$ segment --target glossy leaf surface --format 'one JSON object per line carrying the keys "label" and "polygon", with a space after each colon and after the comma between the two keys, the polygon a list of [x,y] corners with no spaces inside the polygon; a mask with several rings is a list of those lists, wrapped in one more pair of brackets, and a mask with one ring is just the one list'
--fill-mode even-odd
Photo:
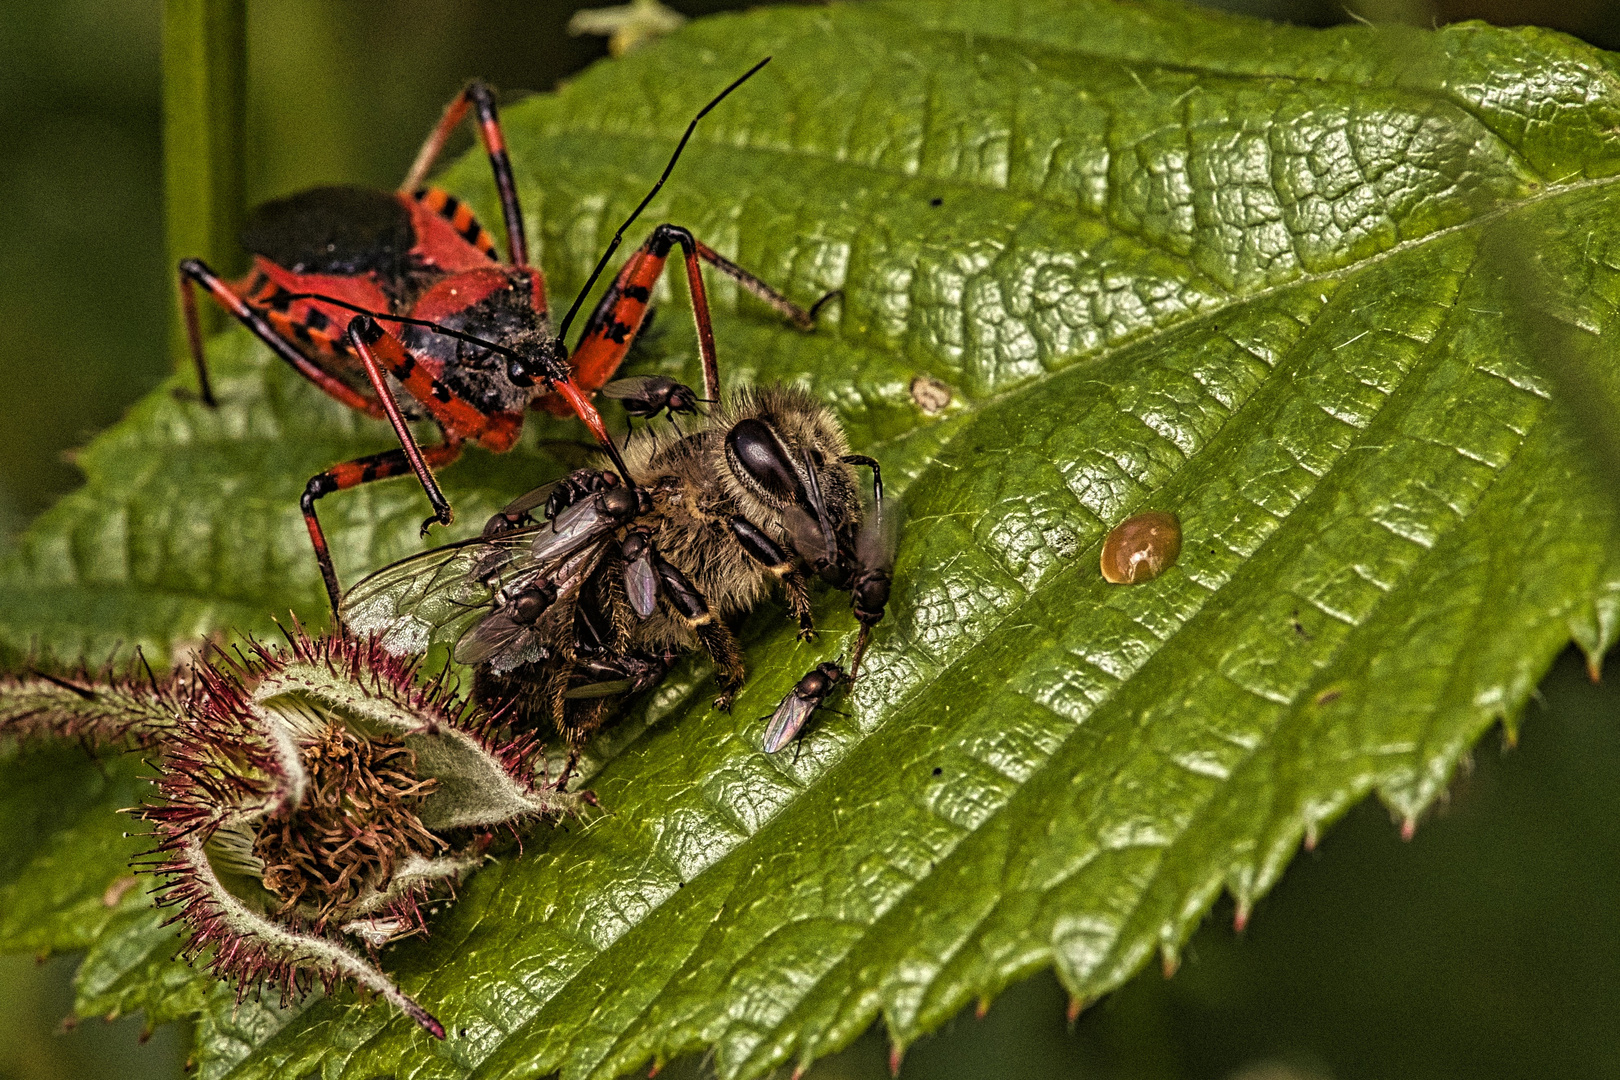
{"label": "glossy leaf surface", "polygon": [[[1610,643],[1620,585],[1613,507],[1588,479],[1584,445],[1557,422],[1512,267],[1482,253],[1499,226],[1534,236],[1541,314],[1584,333],[1590,377],[1610,379],[1619,278],[1612,177],[1620,170],[1620,75],[1613,58],[1552,33],[1459,26],[1436,33],[1282,28],[1167,6],[942,2],[780,9],[696,22],[663,43],[505,111],[514,162],[558,308],[658,170],[687,118],[717,88],[767,53],[774,63],[709,118],[640,228],[674,220],[804,302],[841,288],[816,333],[796,334],[720,281],[710,287],[727,381],[802,378],[841,412],[857,448],[881,459],[905,510],[894,598],[861,683],[792,756],[759,753],[764,717],[807,669],[848,647],[853,621],[835,595],[820,597],[821,644],[798,647],[780,604],[764,605],[743,628],[751,677],[730,717],[712,712],[705,666],[688,662],[597,747],[594,787],[608,813],[588,827],[541,835],[478,874],[426,940],[394,947],[383,962],[453,1033],[443,1044],[348,994],[312,1005],[242,1062],[234,1076],[609,1076],[710,1047],[722,1077],[751,1077],[830,1053],[881,1015],[898,1045],[1047,964],[1079,1000],[1095,999],[1163,952],[1168,962],[1224,887],[1245,913],[1302,841],[1371,790],[1414,821],[1488,724],[1515,717],[1552,657],[1571,636],[1594,653]],[[0,584],[0,643],[103,652],[116,639],[164,650],[227,626],[261,631],[286,606],[318,621],[321,597],[295,504],[305,478],[334,460],[386,447],[386,430],[343,413],[233,335],[219,341],[223,410],[155,396],[84,455],[91,484],[41,520]],[[402,482],[323,500],[340,571],[349,578],[416,549],[421,494]],[[566,467],[572,428],[536,425],[515,454],[467,459],[444,474],[465,534],[512,496]],[[1184,532],[1177,565],[1146,585],[1108,586],[1097,573],[1101,538],[1126,515],[1173,510]],[[635,370],[696,375],[679,284]],[[444,178],[496,222],[485,163],[472,157]]]}

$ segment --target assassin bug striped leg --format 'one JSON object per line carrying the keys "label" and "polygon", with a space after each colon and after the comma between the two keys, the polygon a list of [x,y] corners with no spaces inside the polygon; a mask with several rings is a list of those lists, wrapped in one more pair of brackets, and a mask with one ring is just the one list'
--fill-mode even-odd
{"label": "assassin bug striped leg", "polygon": [[[658,182],[621,227],[556,332],[552,333],[542,273],[529,265],[521,210],[492,94],[476,81],[454,100],[424,144],[401,189],[391,193],[344,187],[320,188],[266,204],[254,212],[242,238],[254,258],[254,269],[242,281],[226,282],[198,259],[179,264],[183,311],[203,399],[212,404],[193,289],[199,286],[282,358],[332,398],[393,425],[401,447],[338,464],[308,482],[300,503],[335,616],[341,590],[314,504],[327,494],[404,473],[415,473],[435,512],[422,527],[453,521],[453,511],[434,480],[433,469],[455,460],[468,439],[497,454],[514,446],[529,407],[579,415],[623,476],[630,476],[590,397],[613,375],[643,323],[648,295],[674,246],[683,248],[706,378],[715,370],[713,340],[700,264],[706,261],[806,329],[814,316],[700,243],[686,229],[662,224],[631,258],[587,323],[579,348],[571,357],[564,341],[574,315],[628,228],[666,181],[699,120],[768,61],[768,57],[723,90],[693,118]],[[492,240],[467,208],[442,190],[419,186],[453,129],[473,110],[499,193],[511,261],[500,263]],[[441,444],[419,448],[407,424],[431,419],[443,433]]]}

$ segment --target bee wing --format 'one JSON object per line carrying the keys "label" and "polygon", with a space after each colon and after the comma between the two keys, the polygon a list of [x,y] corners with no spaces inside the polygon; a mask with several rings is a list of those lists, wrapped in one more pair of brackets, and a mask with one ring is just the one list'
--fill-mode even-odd
{"label": "bee wing", "polygon": [[898,509],[891,499],[874,506],[871,514],[862,524],[856,541],[856,556],[859,566],[865,570],[891,570],[895,561],[899,515]]}
{"label": "bee wing", "polygon": [[511,562],[515,552],[529,542],[531,529],[492,539],[474,539],[427,551],[388,566],[361,580],[345,594],[338,609],[342,623],[360,635],[380,635],[380,644],[391,654],[403,656],[423,653],[434,641],[453,640],[487,607],[497,586],[491,578]]}
{"label": "bee wing", "polygon": [[652,562],[652,550],[650,545],[641,557],[626,563],[624,568],[626,592],[631,608],[640,619],[647,620],[657,609],[659,579]]}
{"label": "bee wing", "polygon": [[763,740],[763,748],[766,753],[776,753],[796,736],[817,708],[819,701],[802,696],[794,690],[785,697],[771,716]]}
{"label": "bee wing", "polygon": [[800,507],[791,506],[784,512],[783,521],[790,544],[800,556],[813,565],[826,559],[827,538],[817,520]]}
{"label": "bee wing", "polygon": [[628,377],[612,381],[602,386],[599,392],[605,397],[618,400],[632,400],[650,396],[661,397],[672,387],[678,384],[666,376],[651,375]]}
{"label": "bee wing", "polygon": [[801,454],[805,470],[806,494],[814,513],[818,528],[823,537],[823,557],[827,565],[835,564],[838,559],[838,551],[832,523],[825,505],[824,497],[819,484],[818,475],[810,451],[806,449]]}

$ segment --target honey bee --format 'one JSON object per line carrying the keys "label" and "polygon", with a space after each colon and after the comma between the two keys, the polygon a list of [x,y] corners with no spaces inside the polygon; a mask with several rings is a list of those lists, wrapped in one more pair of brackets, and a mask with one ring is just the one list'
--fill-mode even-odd
{"label": "honey bee", "polygon": [[[357,634],[378,634],[384,647],[401,655],[418,654],[436,642],[452,642],[455,660],[475,667],[475,695],[517,729],[553,728],[570,748],[570,769],[584,743],[609,717],[615,699],[657,683],[681,653],[701,647],[714,662],[719,708],[727,711],[746,674],[730,622],[779,586],[803,641],[814,636],[808,577],[813,574],[849,593],[860,630],[847,681],[852,678],[888,599],[894,515],[884,513],[880,464],[852,452],[832,411],[799,387],[743,388],[720,398],[714,371],[705,371],[706,397],[717,402],[693,432],[659,442],[645,427],[629,437],[622,455],[624,477],[601,465],[522,495],[490,520],[482,536],[397,562],[356,584],[341,601],[340,617]],[[874,501],[870,515],[863,508],[857,467],[871,469]],[[660,392],[664,399],[702,401],[678,383],[679,393]]]}

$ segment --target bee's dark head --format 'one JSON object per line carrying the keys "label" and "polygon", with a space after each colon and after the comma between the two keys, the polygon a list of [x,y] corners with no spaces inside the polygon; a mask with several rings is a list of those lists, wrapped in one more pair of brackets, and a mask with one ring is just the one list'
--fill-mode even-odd
{"label": "bee's dark head", "polygon": [[756,523],[781,522],[784,516],[797,509],[834,534],[859,516],[860,503],[854,471],[839,459],[847,452],[847,443],[837,420],[825,406],[797,387],[770,387],[745,391],[730,402],[723,441],[725,470],[733,482],[730,486]]}

